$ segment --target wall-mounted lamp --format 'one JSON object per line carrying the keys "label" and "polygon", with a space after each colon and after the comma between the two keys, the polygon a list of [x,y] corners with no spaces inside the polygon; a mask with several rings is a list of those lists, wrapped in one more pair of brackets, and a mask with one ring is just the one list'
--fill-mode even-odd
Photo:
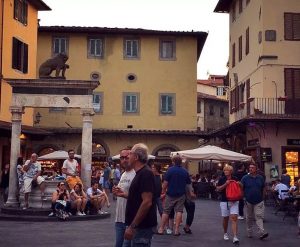
{"label": "wall-mounted lamp", "polygon": [[27,138],[23,133],[19,136],[20,140],[25,140]]}
{"label": "wall-mounted lamp", "polygon": [[35,119],[34,124],[39,124],[42,116],[38,111],[35,116]]}

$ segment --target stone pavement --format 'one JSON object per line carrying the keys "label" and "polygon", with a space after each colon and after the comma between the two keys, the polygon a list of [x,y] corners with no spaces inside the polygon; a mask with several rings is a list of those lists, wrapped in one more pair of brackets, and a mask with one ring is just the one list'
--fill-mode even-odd
{"label": "stone pavement", "polygon": [[[13,247],[17,246],[28,247],[36,246],[47,247],[59,246],[70,247],[92,247],[96,246],[107,247],[113,247],[114,239],[114,212],[115,202],[112,202],[112,217],[93,221],[69,222],[22,222],[0,221],[0,247]],[[183,233],[178,237],[166,235],[162,236],[158,235],[154,235],[152,246],[167,247],[180,247],[189,246],[212,247],[216,246],[221,247],[233,246],[232,241],[224,241],[222,231],[219,204],[217,201],[203,200],[196,200],[196,210],[194,223],[192,227],[193,235],[186,235]],[[282,213],[276,216],[273,213],[273,208],[267,206],[265,228],[270,234],[269,238],[262,241],[257,238],[249,239],[246,236],[244,221],[239,221],[239,230],[240,246],[250,247],[284,247],[300,247],[300,238],[297,237],[297,224],[295,220],[289,217],[282,221]]]}

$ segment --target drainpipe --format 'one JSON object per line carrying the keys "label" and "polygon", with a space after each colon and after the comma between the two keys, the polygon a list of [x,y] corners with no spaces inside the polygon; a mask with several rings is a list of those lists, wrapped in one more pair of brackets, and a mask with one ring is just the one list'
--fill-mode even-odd
{"label": "drainpipe", "polygon": [[0,78],[2,84],[2,80],[3,76],[2,73],[3,63],[2,65],[3,57],[3,42],[4,26],[4,0],[1,0],[2,7],[2,11],[1,16],[2,14],[1,25],[1,33],[0,50],[0,65],[1,63],[0,70]]}

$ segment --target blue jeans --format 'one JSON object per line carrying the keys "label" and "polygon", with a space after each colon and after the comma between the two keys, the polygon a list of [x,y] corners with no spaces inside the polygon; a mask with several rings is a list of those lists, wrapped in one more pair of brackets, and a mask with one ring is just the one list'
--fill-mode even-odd
{"label": "blue jeans", "polygon": [[134,236],[132,240],[132,247],[150,247],[151,245],[151,241],[154,233],[154,229],[156,229],[152,227],[150,228],[141,229],[137,228]]}
{"label": "blue jeans", "polygon": [[131,242],[130,240],[126,240],[124,239],[124,235],[126,228],[126,227],[125,223],[120,222],[116,222],[115,224],[116,240],[115,247],[129,247],[131,246]]}

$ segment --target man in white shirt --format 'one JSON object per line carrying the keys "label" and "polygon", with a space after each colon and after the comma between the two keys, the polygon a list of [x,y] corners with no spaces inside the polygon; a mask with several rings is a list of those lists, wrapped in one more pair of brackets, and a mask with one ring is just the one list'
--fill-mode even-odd
{"label": "man in white shirt", "polygon": [[66,181],[68,185],[71,190],[73,189],[76,183],[78,183],[82,184],[82,182],[79,176],[79,166],[77,160],[74,158],[75,154],[74,149],[73,151],[72,149],[68,151],[69,158],[64,161],[62,168],[62,173],[66,175]]}
{"label": "man in white shirt", "polygon": [[31,156],[30,160],[27,160],[24,165],[23,168],[24,173],[23,177],[24,181],[24,200],[25,204],[23,209],[27,209],[29,205],[28,206],[29,193],[31,192],[32,186],[33,183],[38,184],[40,188],[42,200],[45,200],[44,192],[45,190],[45,185],[44,180],[45,180],[41,175],[41,164],[37,161],[38,155],[34,152]]}
{"label": "man in white shirt", "polygon": [[103,207],[104,207],[106,203],[108,208],[110,205],[108,198],[105,192],[103,192],[99,189],[98,188],[98,183],[97,181],[93,181],[92,183],[92,187],[88,188],[87,193],[88,199],[91,207],[91,211],[95,211],[99,214],[103,214],[107,212],[103,211]]}
{"label": "man in white shirt", "polygon": [[[131,246],[131,241],[129,240],[124,240],[124,234],[126,229],[125,220],[125,215],[127,200],[125,197],[117,197],[116,210],[115,226],[116,236],[116,240],[115,247],[127,247]],[[129,164],[128,160],[128,156],[131,149],[131,148],[128,147],[120,151],[120,163],[121,167],[125,169],[125,171],[122,175],[118,184],[118,186],[113,188],[113,193],[116,193],[118,188],[120,188],[124,193],[128,195],[129,188],[131,184],[131,183],[135,176],[135,172],[131,165]]]}
{"label": "man in white shirt", "polygon": [[288,193],[289,189],[287,185],[283,184],[280,180],[276,180],[276,184],[274,188],[274,191],[278,192],[278,198],[282,200],[284,200],[289,197]]}

